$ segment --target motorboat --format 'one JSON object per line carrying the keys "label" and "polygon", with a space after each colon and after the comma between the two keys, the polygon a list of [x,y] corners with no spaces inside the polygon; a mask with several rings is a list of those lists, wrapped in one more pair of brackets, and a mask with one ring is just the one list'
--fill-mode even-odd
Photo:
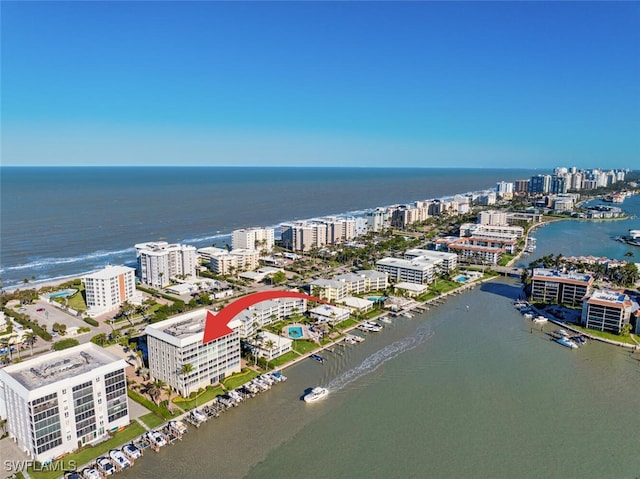
{"label": "motorboat", "polygon": [[173,420],[169,422],[169,426],[180,435],[182,435],[188,432],[187,426],[181,421],[177,420]]}
{"label": "motorboat", "polygon": [[93,468],[87,468],[82,471],[82,474],[85,479],[101,479],[102,477],[100,473],[97,469]]}
{"label": "motorboat", "polygon": [[115,449],[109,452],[109,455],[114,464],[120,469],[123,469],[131,466],[131,462],[125,455],[122,451]]}
{"label": "motorboat", "polygon": [[207,421],[208,417],[202,412],[196,409],[195,409],[191,411],[191,413],[192,417],[197,421],[201,423]]}
{"label": "motorboat", "polygon": [[278,371],[275,371],[269,374],[273,377],[279,382],[283,382],[287,380],[287,377],[282,374],[282,373]]}
{"label": "motorboat", "polygon": [[311,354],[310,357],[315,360],[321,363],[324,363],[324,359],[321,355],[317,354]]}
{"label": "motorboat", "polygon": [[150,431],[147,433],[147,437],[151,443],[152,444],[159,447],[166,446],[167,442],[165,438],[162,434],[157,431]]}
{"label": "motorboat", "polygon": [[559,337],[561,338],[556,338],[555,341],[560,344],[571,349],[578,349],[578,345],[576,343],[565,337]]}
{"label": "motorboat", "polygon": [[533,319],[534,324],[535,323],[540,324],[546,323],[548,320],[547,318],[541,315],[540,315]]}
{"label": "motorboat", "polygon": [[555,333],[559,335],[564,337],[568,337],[569,335],[569,334],[566,330],[562,329],[558,329],[560,330],[556,330]]}
{"label": "motorboat", "polygon": [[327,396],[329,392],[327,388],[319,387],[315,387],[307,394],[302,398],[306,402],[314,402],[322,399]]}
{"label": "motorboat", "polygon": [[111,475],[115,473],[115,468],[109,458],[105,457],[101,457],[97,459],[96,463],[99,470],[105,475]]}
{"label": "motorboat", "polygon": [[128,444],[124,446],[123,445],[122,451],[125,455],[134,460],[137,459],[142,456],[141,452],[137,447],[132,444]]}

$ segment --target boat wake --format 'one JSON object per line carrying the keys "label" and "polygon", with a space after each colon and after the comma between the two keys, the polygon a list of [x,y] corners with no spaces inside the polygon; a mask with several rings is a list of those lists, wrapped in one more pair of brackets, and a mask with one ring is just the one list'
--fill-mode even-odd
{"label": "boat wake", "polygon": [[359,365],[349,370],[332,380],[326,387],[332,392],[338,391],[355,381],[376,370],[383,364],[388,361],[407,351],[411,350],[424,343],[433,336],[434,333],[430,327],[425,327],[419,329],[411,336],[395,342],[372,354],[368,357]]}

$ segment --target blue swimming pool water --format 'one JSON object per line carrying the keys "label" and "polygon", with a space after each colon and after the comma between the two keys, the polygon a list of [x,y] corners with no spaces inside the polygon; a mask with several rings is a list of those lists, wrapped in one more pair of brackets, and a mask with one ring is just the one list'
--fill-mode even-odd
{"label": "blue swimming pool water", "polygon": [[69,296],[74,294],[77,290],[73,289],[69,289],[65,290],[59,291],[53,293],[49,293],[49,297],[64,297]]}
{"label": "blue swimming pool water", "polygon": [[301,338],[303,334],[302,327],[298,326],[291,326],[289,327],[288,328],[288,334],[291,339],[297,339]]}
{"label": "blue swimming pool water", "polygon": [[462,275],[455,277],[455,281],[462,283],[468,281],[469,278],[463,275]]}

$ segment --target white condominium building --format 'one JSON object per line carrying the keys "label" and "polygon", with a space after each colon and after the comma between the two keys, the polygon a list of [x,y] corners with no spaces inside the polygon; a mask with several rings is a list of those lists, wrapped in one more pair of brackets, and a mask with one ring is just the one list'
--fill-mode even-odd
{"label": "white condominium building", "polygon": [[101,270],[84,276],[83,275],[82,280],[85,286],[86,302],[90,315],[98,314],[119,308],[124,301],[129,301],[136,295],[135,282],[135,269],[124,266],[108,266]]}
{"label": "white condominium building", "polygon": [[582,311],[581,324],[587,328],[619,334],[623,327],[631,322],[632,316],[635,316],[636,326],[640,318],[640,306],[622,291],[608,290],[594,290],[589,297],[584,299]]}
{"label": "white condominium building", "polygon": [[224,249],[212,247],[208,247],[197,250],[200,257],[207,261],[210,268],[214,273],[224,275],[255,270],[259,265],[259,251],[255,249],[235,249],[231,251]]}
{"label": "white condominium building", "polygon": [[129,424],[125,369],[127,365],[124,360],[90,342],[61,351],[51,353],[0,369],[0,383],[3,387],[9,435],[19,447],[35,460],[42,462],[48,462],[83,445],[101,441],[108,437],[108,433]]}
{"label": "white condominium building", "polygon": [[395,282],[424,283],[430,283],[433,279],[436,273],[436,261],[422,258],[409,260],[405,259],[388,257],[377,261],[376,266],[378,271],[388,273],[390,279]]}
{"label": "white condominium building", "polygon": [[307,311],[307,300],[302,298],[276,298],[278,299],[262,301],[244,310],[234,318],[234,328],[239,334],[240,338],[248,338],[252,336],[260,329],[270,324],[287,318],[296,313],[302,314]]}
{"label": "white condominium building", "polygon": [[354,218],[342,218],[330,217],[322,220],[327,226],[327,243],[333,245],[350,241],[356,237],[356,222]]}
{"label": "white condominium building", "polygon": [[344,308],[328,305],[321,305],[309,310],[310,317],[320,323],[337,324],[348,319],[351,313],[350,308]]}
{"label": "white condominium building", "polygon": [[444,273],[455,270],[457,267],[458,254],[445,252],[440,251],[428,250],[416,248],[405,251],[405,259],[412,260],[419,260],[423,259],[426,261],[433,261],[434,266],[436,267],[439,273]]}
{"label": "white condominium building", "polygon": [[254,349],[257,356],[262,357],[270,361],[291,351],[294,340],[277,335],[267,331],[262,331],[248,341]]}
{"label": "white condominium building", "polygon": [[312,295],[330,302],[335,302],[349,295],[349,289],[347,283],[333,279],[325,279],[321,278],[315,280],[310,283],[310,293]]}
{"label": "white condominium building", "polygon": [[[235,320],[227,324],[223,319],[216,322],[216,315],[206,309],[202,309],[180,315],[176,317],[146,326],[148,356],[150,373],[153,378],[162,380],[185,397],[193,391],[219,382],[226,377],[241,371],[239,334],[233,328]],[[215,326],[215,338],[203,345],[205,321],[213,321]],[[190,364],[190,372],[186,373],[185,364]]]}
{"label": "white condominium building", "polygon": [[282,242],[284,247],[293,251],[309,251],[314,248],[319,248],[327,244],[327,233],[328,229],[327,224],[318,222],[301,222],[281,224],[281,232]]}
{"label": "white condominium building", "polygon": [[385,208],[378,208],[376,209],[365,213],[365,217],[367,221],[367,230],[373,232],[377,232],[387,228],[390,226],[391,217],[391,213],[389,209]]}
{"label": "white condominium building", "polygon": [[507,218],[507,213],[502,211],[490,210],[481,211],[478,215],[478,223],[482,225],[495,225],[506,226],[508,225]]}
{"label": "white condominium building", "polygon": [[149,242],[135,245],[138,264],[138,272],[141,282],[146,285],[156,288],[162,288],[170,284],[173,278],[180,276],[189,277],[195,277],[197,261],[196,248],[190,245],[176,244],[169,244],[166,242]]}
{"label": "white condominium building", "polygon": [[274,236],[274,228],[261,228],[255,227],[236,230],[232,231],[232,249],[256,250],[268,253],[272,251],[275,243]]}

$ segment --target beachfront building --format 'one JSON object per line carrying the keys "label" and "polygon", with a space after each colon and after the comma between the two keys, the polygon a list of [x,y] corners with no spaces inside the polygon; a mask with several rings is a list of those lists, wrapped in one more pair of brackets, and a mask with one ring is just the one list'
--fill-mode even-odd
{"label": "beachfront building", "polygon": [[391,211],[387,208],[376,208],[375,210],[366,212],[365,217],[367,221],[367,230],[371,232],[377,232],[381,231],[390,227],[391,215]]}
{"label": "beachfront building", "polygon": [[166,242],[149,242],[135,245],[138,267],[138,273],[141,283],[159,289],[169,285],[174,277],[195,277],[197,261],[196,249],[194,246],[181,244],[169,244]]}
{"label": "beachfront building", "polygon": [[135,286],[135,269],[125,266],[106,266],[105,268],[96,272],[86,275],[81,278],[85,286],[85,297],[88,316],[94,316],[117,309],[121,306],[124,301],[129,301],[138,296]]}
{"label": "beachfront building", "polygon": [[41,356],[0,369],[0,381],[3,385],[9,437],[32,459],[45,463],[85,445],[102,441],[107,438],[109,433],[129,424],[129,414],[125,372],[127,362],[91,342]]}
{"label": "beachfront building", "polygon": [[236,249],[229,251],[220,248],[212,247],[198,248],[198,254],[203,261],[207,261],[208,268],[216,274],[222,275],[226,275],[255,270],[259,265],[259,251],[255,249]]}
{"label": "beachfront building", "polygon": [[377,270],[388,274],[389,278],[394,282],[399,282],[403,281],[417,284],[429,283],[433,280],[437,271],[436,260],[420,258],[418,259],[404,259],[400,258],[386,257],[376,262]]}
{"label": "beachfront building", "polygon": [[293,340],[272,333],[267,331],[261,331],[255,336],[248,338],[247,342],[257,356],[265,358],[268,361],[270,361],[291,351],[292,351]]}
{"label": "beachfront building", "polygon": [[353,240],[356,236],[356,222],[355,218],[349,218],[327,217],[320,220],[327,225],[327,244],[335,245]]}
{"label": "beachfront building", "polygon": [[258,250],[262,255],[263,251],[265,255],[273,250],[275,242],[273,228],[263,228],[256,227],[252,228],[246,228],[232,231],[232,249]]}
{"label": "beachfront building", "polygon": [[630,323],[632,318],[635,318],[636,326],[640,315],[640,308],[638,304],[622,291],[610,290],[595,290],[588,297],[584,299],[581,318],[581,324],[587,328],[618,334],[620,333],[625,326]]}
{"label": "beachfront building", "polygon": [[348,319],[351,313],[351,310],[347,308],[343,308],[329,305],[321,305],[309,310],[310,317],[319,323],[325,323],[333,325],[337,324]]}
{"label": "beachfront building", "polygon": [[317,221],[311,222],[301,221],[292,223],[285,223],[281,225],[281,234],[282,244],[284,248],[294,251],[302,251],[306,252],[315,248],[317,249],[327,244],[327,225]]}
{"label": "beachfront building", "polygon": [[[151,377],[164,382],[185,397],[194,391],[219,382],[226,377],[241,371],[239,334],[235,329],[238,324],[234,321],[227,323],[223,320],[216,321],[216,315],[205,309],[200,309],[166,320],[146,326],[149,368]],[[212,340],[203,345],[205,321],[212,321],[215,326],[215,334]],[[186,364],[191,364],[191,370],[187,375],[184,368]]]}
{"label": "beachfront building", "polygon": [[531,301],[535,302],[567,304],[573,306],[577,306],[582,304],[584,298],[590,294],[594,280],[592,276],[588,274],[575,272],[563,273],[552,269],[538,268],[534,268],[532,273],[531,282]]}
{"label": "beachfront building", "polygon": [[307,300],[303,298],[279,298],[271,300],[265,300],[251,306],[240,313],[234,319],[234,328],[242,339],[251,337],[259,330],[272,323],[286,319],[295,314],[301,314],[307,311]]}

